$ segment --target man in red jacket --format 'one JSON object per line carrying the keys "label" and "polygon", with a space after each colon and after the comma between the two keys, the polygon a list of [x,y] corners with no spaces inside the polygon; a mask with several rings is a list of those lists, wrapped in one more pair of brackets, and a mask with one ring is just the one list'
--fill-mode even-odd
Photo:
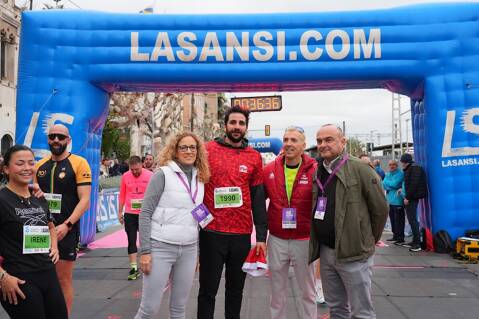
{"label": "man in red jacket", "polygon": [[272,319],[287,319],[286,309],[288,290],[288,272],[290,264],[293,264],[296,278],[302,293],[302,314],[299,318],[310,319],[317,319],[317,313],[314,266],[308,263],[308,255],[312,199],[312,185],[313,175],[317,165],[316,161],[304,153],[305,146],[306,148],[304,130],[299,127],[288,127],[283,137],[284,154],[277,156],[276,160],[267,165],[264,170],[264,180],[266,195],[270,200],[268,211],[268,228],[270,233],[267,241],[268,262],[271,275],[270,280],[272,292],[270,309]]}
{"label": "man in red jacket", "polygon": [[251,235],[254,222],[256,230],[256,253],[262,251],[266,256],[266,239],[267,229],[262,160],[260,153],[249,147],[247,141],[244,137],[248,128],[249,111],[233,106],[225,112],[225,137],[216,139],[206,144],[211,175],[209,182],[205,186],[204,203],[214,218],[199,234],[200,262],[198,306],[197,319],[214,319],[215,300],[223,269],[225,266],[225,319],[239,319],[246,274],[242,270],[242,266],[251,248]]}

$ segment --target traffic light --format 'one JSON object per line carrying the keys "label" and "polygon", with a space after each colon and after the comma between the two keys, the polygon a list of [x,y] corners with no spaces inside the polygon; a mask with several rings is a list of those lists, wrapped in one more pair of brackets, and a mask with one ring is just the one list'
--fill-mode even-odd
{"label": "traffic light", "polygon": [[270,125],[265,125],[265,136],[270,136],[270,132],[271,130]]}

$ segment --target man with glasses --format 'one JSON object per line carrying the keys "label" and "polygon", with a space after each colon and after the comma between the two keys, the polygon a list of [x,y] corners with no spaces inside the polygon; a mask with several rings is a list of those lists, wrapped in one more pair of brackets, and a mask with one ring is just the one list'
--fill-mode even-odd
{"label": "man with glasses", "polygon": [[301,127],[287,127],[283,137],[283,153],[265,167],[263,177],[265,186],[266,196],[270,201],[268,208],[268,223],[269,235],[267,244],[268,256],[268,264],[270,271],[270,281],[272,293],[270,307],[272,319],[287,319],[288,276],[290,264],[294,267],[295,276],[301,291],[301,297],[300,318],[309,319],[317,319],[317,312],[315,282],[315,272],[313,264],[308,264],[308,251],[310,232],[313,175],[317,165],[316,161],[304,153],[306,145],[304,131]]}
{"label": "man with glasses", "polygon": [[389,170],[386,174],[383,182],[383,186],[386,191],[386,197],[389,204],[389,216],[393,235],[394,236],[386,241],[394,241],[396,245],[400,245],[404,244],[405,213],[403,204],[404,198],[402,195],[401,190],[404,179],[404,175],[402,170],[398,169],[398,162],[394,160],[390,160],[388,164]]}
{"label": "man with glasses", "polygon": [[129,280],[134,280],[138,278],[140,274],[138,270],[137,261],[137,236],[139,228],[139,218],[146,189],[153,173],[147,169],[142,167],[141,157],[137,156],[132,156],[129,160],[129,171],[122,175],[120,187],[118,216],[119,222],[124,226],[128,241],[128,251],[130,266],[130,271],[127,278]]}
{"label": "man with glasses", "polygon": [[348,318],[376,318],[371,296],[372,269],[375,245],[380,239],[388,214],[388,208],[380,178],[370,166],[359,159],[348,155],[345,151],[347,141],[341,129],[334,125],[328,124],[321,127],[316,134],[317,148],[321,158],[314,178],[311,234],[310,245],[310,263],[320,257],[321,276],[324,295],[330,310],[331,319]]}
{"label": "man with glasses", "polygon": [[79,221],[90,205],[91,179],[91,172],[89,164],[84,158],[69,152],[67,148],[72,141],[67,127],[57,123],[48,130],[48,144],[52,155],[39,161],[36,166],[36,180],[40,188],[44,192],[56,226],[60,259],[56,265],[56,271],[66,302],[68,311],[70,314],[73,300],[72,270],[77,256],[77,248],[80,234]]}
{"label": "man with glasses", "polygon": [[225,319],[231,319],[240,318],[243,291],[246,275],[242,270],[242,266],[251,248],[251,235],[254,222],[256,229],[256,254],[262,253],[266,256],[266,241],[267,225],[263,178],[262,159],[260,153],[248,146],[248,141],[244,138],[248,127],[249,111],[236,106],[227,110],[225,114],[225,137],[219,138],[206,144],[211,175],[209,182],[205,186],[204,203],[214,218],[204,229],[200,230],[199,240],[200,254],[200,264],[198,306],[197,319],[214,319],[215,299],[225,265]]}

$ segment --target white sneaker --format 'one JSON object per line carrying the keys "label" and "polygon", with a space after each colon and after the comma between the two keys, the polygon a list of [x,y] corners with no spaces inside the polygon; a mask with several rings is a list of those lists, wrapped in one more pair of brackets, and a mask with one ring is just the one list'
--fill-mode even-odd
{"label": "white sneaker", "polygon": [[316,303],[319,304],[324,304],[326,303],[325,300],[322,288],[322,285],[320,280],[317,280],[316,285]]}

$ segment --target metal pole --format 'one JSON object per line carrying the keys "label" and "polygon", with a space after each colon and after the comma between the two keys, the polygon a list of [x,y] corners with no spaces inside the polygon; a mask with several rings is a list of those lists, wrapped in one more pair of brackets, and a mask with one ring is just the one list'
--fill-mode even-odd
{"label": "metal pole", "polygon": [[409,123],[410,119],[406,119],[406,153],[409,153],[409,137],[408,139],[409,132],[408,134],[409,130]]}
{"label": "metal pole", "polygon": [[30,12],[33,8],[33,0],[30,0],[30,7],[29,5]]}
{"label": "metal pole", "polygon": [[193,117],[194,110],[195,98],[194,94],[196,93],[192,93],[191,97],[191,101],[190,118],[190,129],[193,134],[194,131],[194,115]]}
{"label": "metal pole", "polygon": [[154,117],[155,105],[153,105],[153,107],[151,111],[151,123],[152,121],[151,127],[152,131],[151,146],[151,153],[154,159],[155,157],[155,124]]}

